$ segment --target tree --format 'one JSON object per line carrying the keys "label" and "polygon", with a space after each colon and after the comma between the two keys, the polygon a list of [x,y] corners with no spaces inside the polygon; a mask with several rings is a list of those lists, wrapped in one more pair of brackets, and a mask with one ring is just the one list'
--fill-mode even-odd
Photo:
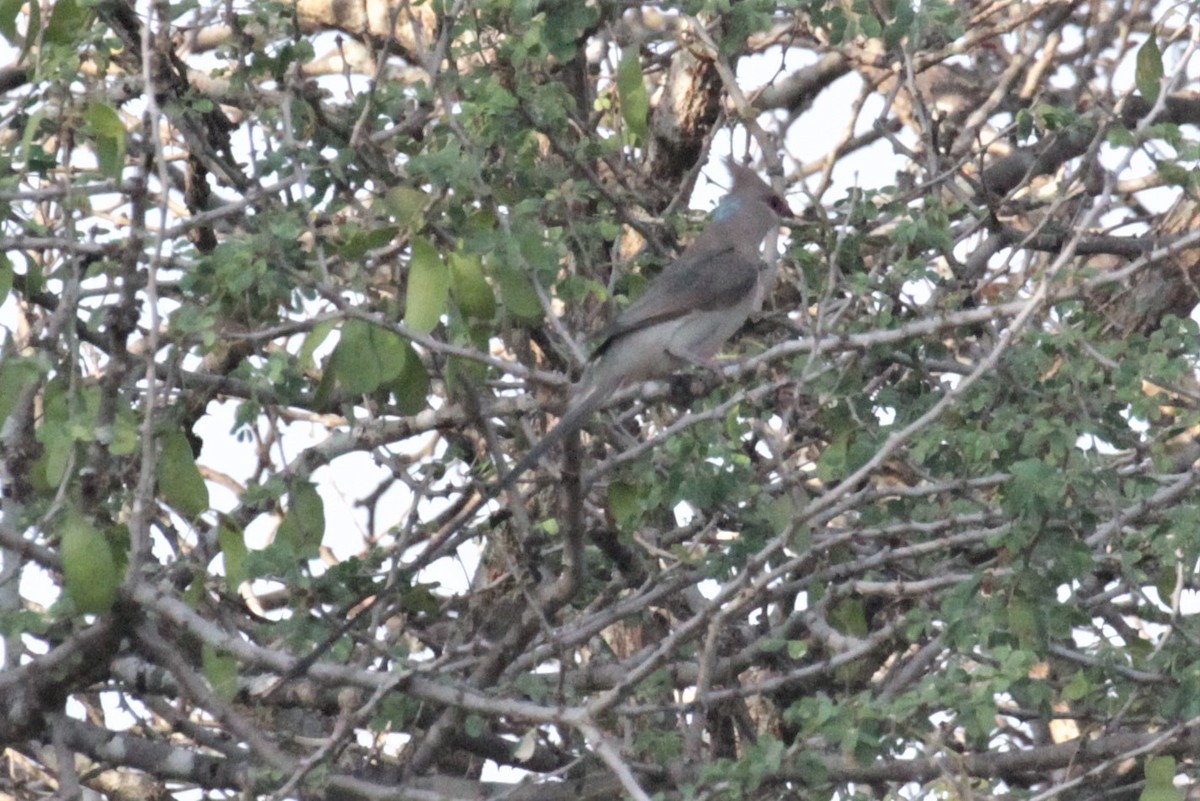
{"label": "tree", "polygon": [[[747,798],[1022,794],[1042,798],[1179,799],[1196,778],[1200,692],[1194,595],[1200,540],[1197,355],[1197,126],[1194,6],[1119,2],[976,3],[688,2],[675,7],[473,0],[147,4],[59,0],[51,5],[0,2],[10,64],[0,72],[0,259],[2,520],[0,725],[6,797],[79,796],[84,787],[118,798],[163,798],[193,787],[213,795],[410,799]],[[512,491],[490,497],[497,479],[552,423],[601,323],[676,254],[701,221],[711,154],[731,146],[805,209],[785,240],[775,295],[736,339],[719,377],[695,372],[629,390]]]}

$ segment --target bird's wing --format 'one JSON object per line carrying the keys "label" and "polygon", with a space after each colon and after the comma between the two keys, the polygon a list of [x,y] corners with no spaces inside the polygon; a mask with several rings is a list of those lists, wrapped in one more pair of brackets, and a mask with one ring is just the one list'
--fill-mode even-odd
{"label": "bird's wing", "polygon": [[710,311],[734,306],[754,289],[759,276],[760,260],[747,257],[730,245],[715,250],[684,253],[655,280],[645,294],[624,310],[600,334],[601,341],[592,357],[599,356],[617,339],[629,333],[697,311]]}

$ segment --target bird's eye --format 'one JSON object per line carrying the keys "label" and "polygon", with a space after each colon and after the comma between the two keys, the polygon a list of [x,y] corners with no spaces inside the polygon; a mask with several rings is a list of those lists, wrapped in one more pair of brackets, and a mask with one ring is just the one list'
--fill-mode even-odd
{"label": "bird's eye", "polygon": [[782,216],[791,216],[791,210],[786,201],[781,197],[777,195],[773,195],[769,201],[769,205],[773,211]]}

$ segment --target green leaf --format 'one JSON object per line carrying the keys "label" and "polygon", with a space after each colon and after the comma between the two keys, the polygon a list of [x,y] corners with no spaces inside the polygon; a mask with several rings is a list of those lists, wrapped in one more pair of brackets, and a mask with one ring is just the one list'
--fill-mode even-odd
{"label": "green leaf", "polygon": [[1032,135],[1035,121],[1034,116],[1027,108],[1023,108],[1018,111],[1016,116],[1017,134],[1019,139],[1026,139]]}
{"label": "green leaf", "polygon": [[421,711],[425,708],[423,704],[400,692],[394,692],[388,694],[376,708],[376,714],[369,724],[372,729],[379,731],[396,731],[401,730],[417,717]]}
{"label": "green leaf", "polygon": [[47,24],[43,33],[43,38],[45,42],[54,44],[67,45],[73,44],[80,35],[89,27],[88,22],[89,12],[76,0],[57,0],[54,4]]}
{"label": "green leaf", "polygon": [[0,305],[6,300],[12,288],[14,273],[12,262],[6,254],[0,253]]}
{"label": "green leaf", "polygon": [[339,255],[344,259],[352,261],[362,258],[369,251],[384,247],[393,241],[400,230],[394,226],[385,226],[364,231],[361,230],[351,233],[343,244],[338,250]]}
{"label": "green leaf", "polygon": [[[51,156],[45,153],[40,143],[36,141],[41,134],[41,125],[48,115],[46,108],[39,108],[31,114],[23,129],[21,145],[21,150],[28,169],[33,170],[42,169],[43,162],[48,159],[52,168],[56,163]],[[28,271],[32,271],[34,263],[29,263]],[[34,290],[27,287],[27,292],[32,295]]]}
{"label": "green leaf", "polygon": [[16,410],[16,405],[27,388],[37,383],[45,371],[42,365],[34,358],[19,358],[11,356],[0,361],[0,425]]}
{"label": "green leaf", "polygon": [[43,425],[38,431],[38,440],[43,443],[43,452],[35,464],[34,473],[36,486],[43,490],[53,490],[59,487],[66,477],[75,446],[75,439],[66,431],[59,427],[49,430]]}
{"label": "green leaf", "polygon": [[103,614],[111,608],[115,600],[121,579],[121,572],[109,544],[101,531],[76,509],[72,507],[67,511],[60,528],[61,546],[65,591],[81,613]]}
{"label": "green leaf", "polygon": [[209,496],[206,484],[196,464],[190,443],[182,430],[174,429],[164,434],[161,439],[161,451],[157,466],[157,474],[159,489],[167,503],[187,519],[193,520],[209,509]]}
{"label": "green leaf", "polygon": [[126,129],[117,111],[109,105],[101,103],[91,103],[84,112],[84,118],[89,130],[92,135],[123,140],[126,134]]}
{"label": "green leaf", "polygon": [[296,481],[290,489],[288,510],[276,534],[275,541],[288,547],[295,555],[306,557],[316,552],[323,538],[325,527],[323,502],[314,485],[307,481]]}
{"label": "green leaf", "polygon": [[521,673],[516,677],[514,684],[517,689],[528,698],[538,703],[544,703],[551,695],[551,689],[544,674]]}
{"label": "green leaf", "polygon": [[608,492],[609,510],[617,524],[621,528],[627,528],[633,524],[641,513],[640,498],[640,493],[637,487],[632,483],[620,481],[614,481],[610,483]]}
{"label": "green leaf", "polygon": [[363,320],[350,320],[343,325],[339,342],[330,358],[328,369],[337,383],[346,393],[356,396],[370,393],[401,375],[406,363],[407,342],[395,333]]}
{"label": "green leaf", "polygon": [[1008,513],[1017,516],[1039,515],[1052,511],[1057,507],[1065,490],[1062,473],[1039,459],[1025,459],[1012,464],[1009,470],[1010,476],[1004,487],[1004,507]]}
{"label": "green leaf", "polygon": [[243,532],[235,524],[223,518],[218,529],[218,539],[221,551],[224,557],[225,579],[229,589],[236,592],[239,586],[250,577],[246,567],[246,560],[248,553]]}
{"label": "green leaf", "polygon": [[231,701],[236,697],[238,690],[238,679],[237,662],[233,656],[206,642],[202,646],[202,668],[206,679],[217,695],[225,701]]}
{"label": "green leaf", "polygon": [[792,522],[796,515],[795,503],[789,495],[782,495],[769,501],[766,505],[764,512],[765,520],[772,534],[777,535],[782,534]]}
{"label": "green leaf", "polygon": [[1136,56],[1135,83],[1139,93],[1151,104],[1157,101],[1161,88],[1161,83],[1164,73],[1162,54],[1157,44],[1156,36],[1152,33],[1138,51]]}
{"label": "green leaf", "polygon": [[1177,586],[1177,579],[1174,571],[1166,570],[1162,570],[1156,578],[1155,583],[1155,588],[1165,604],[1173,597]]}
{"label": "green leaf", "polygon": [[850,434],[844,434],[833,439],[820,455],[817,464],[817,475],[822,481],[827,483],[839,480],[847,474],[847,452],[850,438]]}
{"label": "green leaf", "polygon": [[649,96],[645,84],[638,47],[631,46],[624,49],[617,69],[617,86],[622,116],[635,142],[643,142],[648,132]]}
{"label": "green leaf", "polygon": [[120,179],[125,162],[126,144],[126,130],[116,110],[106,104],[92,103],[84,113],[84,119],[87,125],[87,130],[95,143],[99,169],[105,175],[116,180]]}
{"label": "green leaf", "polygon": [[494,317],[496,306],[495,296],[483,273],[482,260],[476,256],[453,252],[448,258],[450,277],[450,294],[465,316],[471,319],[485,321],[490,320]]}
{"label": "green leaf", "polygon": [[1147,757],[1144,767],[1146,782],[1143,790],[1139,797],[1139,801],[1184,801],[1184,795],[1180,789],[1175,786],[1174,781],[1176,770],[1175,758],[1171,756]]}
{"label": "green leaf", "polygon": [[1015,597],[1010,599],[1006,609],[1009,628],[1023,647],[1030,648],[1036,647],[1040,642],[1038,618],[1032,605],[1025,598]]}
{"label": "green leaf", "polygon": [[873,16],[865,15],[860,18],[861,32],[868,38],[880,38],[883,32],[883,27],[881,22]]}
{"label": "green leaf", "polygon": [[306,337],[297,358],[298,367],[302,370],[309,370],[315,365],[314,356],[315,352],[329,335],[336,327],[336,322],[329,320],[317,324]]}
{"label": "green leaf", "polygon": [[1144,773],[1148,784],[1173,784],[1175,773],[1175,759],[1169,756],[1147,758],[1144,768]]}
{"label": "green leaf", "polygon": [[528,30],[539,44],[543,44],[556,59],[565,62],[574,57],[576,49],[587,30],[595,25],[600,16],[600,7],[596,4],[577,2],[541,4],[545,11],[544,25],[539,28],[529,26]]}
{"label": "green leaf", "polygon": [[388,210],[399,229],[410,235],[419,231],[424,227],[426,212],[431,202],[429,195],[420,189],[406,186],[397,186],[389,190],[384,198],[384,205]]}
{"label": "green leaf", "polygon": [[131,408],[118,409],[116,420],[113,425],[112,436],[108,446],[110,454],[117,456],[128,456],[139,450],[141,439],[140,422],[134,414]]}
{"label": "green leaf", "polygon": [[1063,688],[1062,694],[1063,700],[1070,702],[1077,701],[1082,699],[1092,692],[1093,688],[1086,675],[1082,671],[1078,671],[1073,675],[1071,679]]}
{"label": "green leaf", "polygon": [[543,309],[536,290],[527,276],[518,269],[506,266],[496,268],[495,274],[504,306],[508,313],[521,320],[528,322],[542,321]]}
{"label": "green leaf", "polygon": [[419,356],[407,341],[404,345],[404,365],[400,374],[390,385],[390,390],[394,396],[397,408],[400,413],[409,415],[418,413],[427,407],[430,384],[429,376]]}
{"label": "green leaf", "polygon": [[[0,32],[13,46],[20,46],[22,42],[16,27],[16,20],[26,0],[0,0]],[[36,30],[31,23],[30,33],[35,34]]]}
{"label": "green leaf", "polygon": [[858,636],[865,636],[869,629],[866,619],[864,604],[858,598],[846,598],[834,604],[828,615],[829,623],[841,632]]}
{"label": "green leaf", "polygon": [[464,730],[467,735],[472,738],[478,738],[483,735],[485,728],[485,724],[483,718],[473,712],[467,716],[464,722]]}
{"label": "green leaf", "polygon": [[429,333],[436,326],[446,309],[449,286],[449,273],[433,244],[425,238],[413,238],[405,305],[405,324],[418,333]]}

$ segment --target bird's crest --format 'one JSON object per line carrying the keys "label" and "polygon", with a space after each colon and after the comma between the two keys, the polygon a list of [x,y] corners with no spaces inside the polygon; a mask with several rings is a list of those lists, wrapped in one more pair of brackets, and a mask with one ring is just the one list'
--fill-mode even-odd
{"label": "bird's crest", "polygon": [[732,178],[732,184],[728,195],[750,195],[773,192],[770,186],[763,181],[755,171],[738,163],[733,157],[729,156],[725,159],[726,166]]}

